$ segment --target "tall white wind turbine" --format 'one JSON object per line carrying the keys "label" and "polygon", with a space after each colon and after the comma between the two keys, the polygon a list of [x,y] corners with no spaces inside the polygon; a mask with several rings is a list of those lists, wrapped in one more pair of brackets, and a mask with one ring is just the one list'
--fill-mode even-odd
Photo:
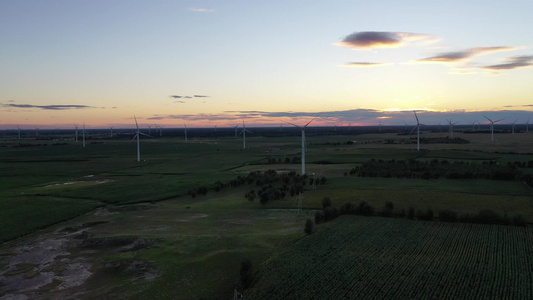
{"label": "tall white wind turbine", "polygon": [[447,119],[447,120],[449,124],[449,128],[450,138],[453,139],[453,125],[457,124],[457,121],[456,123],[452,123],[450,118],[450,120]]}
{"label": "tall white wind turbine", "polygon": [[306,124],[304,126],[300,126],[292,123],[287,123],[290,124],[301,129],[302,143],[302,148],[301,153],[302,151],[301,158],[302,167],[301,175],[305,175],[306,171],[305,162],[306,149],[305,147],[306,143],[305,132],[306,127],[317,118],[318,118],[319,115],[316,116],[316,117],[311,120]]}
{"label": "tall white wind turbine", "polygon": [[235,138],[239,137],[238,136],[238,130],[239,124],[238,124],[234,126],[235,134]]}
{"label": "tall white wind turbine", "polygon": [[518,120],[517,118],[512,124],[512,134],[514,134],[514,131],[515,125]]}
{"label": "tall white wind turbine", "polygon": [[484,115],[485,118],[491,123],[490,127],[491,131],[491,139],[492,143],[494,141],[494,137],[493,132],[494,123],[496,123],[502,120],[503,120],[503,118],[498,120],[494,121],[490,119]]}
{"label": "tall white wind turbine", "polygon": [[419,131],[420,125],[418,117],[415,110],[414,112],[413,110],[417,123],[417,127],[416,125],[417,131],[417,151],[421,150],[420,149],[420,129]]}
{"label": "tall white wind turbine", "polygon": [[141,132],[140,132],[138,124],[136,120],[136,119],[135,115],[134,117],[136,125],[136,129],[137,129],[136,133],[132,141],[136,139],[137,139],[137,161],[140,162],[140,135],[145,135],[143,136],[152,137],[149,135],[145,134]]}
{"label": "tall white wind turbine", "polygon": [[85,129],[85,123],[83,123],[82,138],[82,144],[84,148],[86,147],[85,134],[87,133]]}
{"label": "tall white wind turbine", "polygon": [[252,133],[246,129],[244,119],[242,120],[243,122],[243,129],[240,134],[244,135],[243,136],[243,149],[246,149],[246,132]]}
{"label": "tall white wind turbine", "polygon": [[75,130],[75,142],[78,142],[78,125],[76,124],[74,124]]}

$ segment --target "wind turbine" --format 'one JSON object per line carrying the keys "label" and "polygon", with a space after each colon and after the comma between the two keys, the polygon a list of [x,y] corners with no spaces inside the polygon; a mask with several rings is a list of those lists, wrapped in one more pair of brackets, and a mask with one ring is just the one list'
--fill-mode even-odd
{"label": "wind turbine", "polygon": [[457,124],[457,121],[456,123],[452,123],[451,120],[450,118],[450,120],[446,119],[447,120],[449,124],[449,128],[450,138],[453,139],[453,125]]}
{"label": "wind turbine", "polygon": [[305,128],[319,116],[320,114],[318,115],[303,126],[299,126],[295,124],[291,123],[287,123],[290,124],[301,129],[302,143],[302,152],[301,156],[302,170],[301,175],[305,175],[305,155],[306,151],[305,146],[306,142],[305,135]]}
{"label": "wind turbine", "polygon": [[518,120],[517,118],[512,124],[512,134],[514,134],[514,131],[515,125]]}
{"label": "wind turbine", "polygon": [[21,136],[20,129],[19,125],[17,125],[18,139],[21,139]]}
{"label": "wind turbine", "polygon": [[243,120],[243,129],[240,134],[244,135],[243,136],[243,149],[246,149],[246,132],[252,133],[250,131],[246,130],[244,119]]}
{"label": "wind turbine", "polygon": [[238,134],[238,130],[237,130],[239,126],[239,124],[238,124],[234,126],[235,132],[235,138],[237,138]]}
{"label": "wind turbine", "polygon": [[75,142],[78,142],[78,125],[76,124],[74,124],[75,128]]}
{"label": "wind turbine", "polygon": [[420,149],[420,131],[419,129],[420,125],[419,120],[417,116],[416,111],[413,111],[417,122],[417,127],[416,125],[417,133],[417,151],[421,150]]}
{"label": "wind turbine", "polygon": [[137,130],[135,135],[132,141],[136,139],[137,139],[137,161],[140,162],[140,135],[145,135],[143,136],[152,137],[149,135],[145,134],[141,132],[140,132],[138,124],[136,120],[136,117],[134,116],[135,121]]}
{"label": "wind turbine", "polygon": [[147,126],[149,130],[148,136],[149,135],[151,135],[151,127],[154,125],[147,125]]}
{"label": "wind turbine", "polygon": [[37,127],[35,129],[36,135],[38,138],[39,134],[39,128]]}
{"label": "wind turbine", "polygon": [[109,126],[110,130],[110,136],[113,137],[113,126]]}
{"label": "wind turbine", "polygon": [[494,137],[493,132],[494,123],[496,123],[502,120],[503,120],[503,118],[498,120],[494,121],[490,119],[484,115],[485,118],[491,123],[490,127],[491,131],[491,139],[492,143],[494,141]]}
{"label": "wind turbine", "polygon": [[83,142],[82,144],[84,148],[86,147],[85,134],[87,133],[85,129],[85,123],[83,123],[82,138],[82,142]]}

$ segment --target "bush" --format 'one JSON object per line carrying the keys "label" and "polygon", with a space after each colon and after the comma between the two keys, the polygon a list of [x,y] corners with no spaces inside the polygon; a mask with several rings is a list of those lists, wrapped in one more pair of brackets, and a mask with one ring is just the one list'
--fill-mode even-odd
{"label": "bush", "polygon": [[424,212],[423,212],[419,210],[417,213],[417,217],[419,220],[423,220],[430,221],[433,219],[433,211],[429,209],[428,209]]}
{"label": "bush", "polygon": [[408,208],[407,217],[409,219],[414,219],[415,215],[415,211],[414,207],[410,207]]}
{"label": "bush", "polygon": [[334,219],[338,216],[338,210],[334,207],[329,206],[324,209],[324,220],[327,221]]}
{"label": "bush", "polygon": [[358,214],[368,216],[370,216],[374,214],[374,208],[369,204],[365,201],[361,201],[359,205],[355,210],[355,213]]}
{"label": "bush", "polygon": [[323,209],[324,209],[331,206],[331,201],[329,197],[324,197],[322,200],[322,205]]}
{"label": "bush", "polygon": [[512,223],[517,226],[525,226],[527,225],[527,221],[525,219],[522,215],[518,214],[513,217]]}
{"label": "bush", "polygon": [[502,223],[503,220],[501,216],[497,213],[491,210],[487,209],[482,209],[478,214],[475,221],[479,223],[486,224],[498,224]]}
{"label": "bush", "polygon": [[350,202],[346,202],[348,203],[344,203],[340,208],[340,213],[341,215],[346,214],[355,214],[356,207]]}
{"label": "bush", "polygon": [[310,235],[313,232],[313,228],[314,224],[312,220],[311,219],[307,219],[306,221],[304,230],[306,234]]}
{"label": "bush", "polygon": [[315,214],[315,223],[318,224],[322,222],[324,222],[324,213],[321,211],[316,211]]}
{"label": "bush", "polygon": [[440,210],[439,213],[439,220],[445,222],[456,222],[458,219],[457,213],[449,209],[445,209],[447,210]]}
{"label": "bush", "polygon": [[382,209],[382,216],[389,217],[391,217],[393,214],[394,206],[392,202],[391,201],[387,201]]}

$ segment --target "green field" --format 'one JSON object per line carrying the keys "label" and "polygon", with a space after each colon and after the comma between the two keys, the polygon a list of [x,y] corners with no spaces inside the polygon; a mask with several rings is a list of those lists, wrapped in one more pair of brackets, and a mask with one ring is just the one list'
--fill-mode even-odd
{"label": "green field", "polygon": [[[0,295],[24,295],[30,298],[61,298],[75,294],[80,298],[185,299],[213,299],[230,298],[235,287],[239,287],[239,267],[243,260],[250,259],[257,273],[265,273],[264,263],[308,239],[303,231],[305,220],[313,217],[316,210],[322,209],[322,198],[329,197],[333,205],[339,207],[348,201],[357,204],[364,200],[374,207],[377,215],[387,201],[393,201],[395,214],[412,207],[418,210],[433,209],[436,219],[440,210],[451,209],[457,212],[474,214],[485,208],[509,217],[519,214],[528,222],[533,222],[532,189],[519,180],[478,180],[373,178],[346,175],[353,168],[371,159],[429,161],[434,159],[475,163],[490,162],[501,164],[532,161],[533,138],[525,134],[501,137],[498,143],[488,144],[485,135],[468,135],[471,144],[429,144],[416,151],[411,144],[385,144],[384,139],[403,139],[389,133],[351,136],[308,136],[307,174],[327,178],[326,183],[313,188],[306,184],[303,193],[303,215],[295,213],[299,197],[287,195],[283,200],[272,200],[265,204],[244,199],[244,194],[257,186],[252,183],[232,187],[227,185],[216,193],[215,187],[255,171],[275,170],[300,172],[301,164],[284,161],[300,157],[300,137],[252,137],[247,139],[247,150],[242,150],[242,140],[231,138],[199,138],[186,143],[176,138],[160,138],[141,141],[142,161],[136,162],[136,145],[128,141],[110,140],[88,144],[86,148],[75,142],[61,143],[25,140],[26,147],[18,147],[18,140],[0,140],[0,241],[4,243],[0,249]],[[315,226],[319,233],[335,225],[337,220]],[[207,195],[189,194],[201,187],[207,188]],[[462,228],[460,223],[441,225],[436,221],[430,226],[449,226]],[[421,221],[396,220],[413,224],[427,224]],[[521,168],[522,173],[531,173],[531,169]]]}
{"label": "green field", "polygon": [[312,235],[303,239],[265,264],[254,286],[245,293],[246,299],[532,299],[533,287],[531,283],[531,266],[533,262],[533,233],[530,228],[488,225],[416,221],[386,218],[366,217],[343,217]]}

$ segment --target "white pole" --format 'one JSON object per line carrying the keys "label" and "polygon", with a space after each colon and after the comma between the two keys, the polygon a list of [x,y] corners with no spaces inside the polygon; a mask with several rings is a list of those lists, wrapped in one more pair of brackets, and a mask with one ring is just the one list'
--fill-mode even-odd
{"label": "white pole", "polygon": [[306,170],[305,169],[305,127],[302,127],[302,161],[302,175],[305,175]]}

